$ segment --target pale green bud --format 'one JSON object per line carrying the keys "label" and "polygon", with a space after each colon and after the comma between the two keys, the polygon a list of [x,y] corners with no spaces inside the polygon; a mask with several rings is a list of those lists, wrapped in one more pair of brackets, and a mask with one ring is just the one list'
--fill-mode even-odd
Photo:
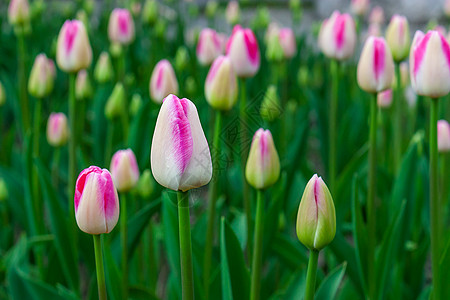
{"label": "pale green bud", "polygon": [[89,76],[86,70],[85,69],[78,72],[76,80],[76,87],[75,92],[77,101],[78,100],[82,100],[91,98],[93,94],[93,90],[91,85]]}
{"label": "pale green bud", "polygon": [[3,106],[6,101],[6,95],[4,87],[2,83],[0,81],[0,107]]}
{"label": "pale green bud", "polygon": [[266,121],[271,122],[278,118],[281,114],[280,102],[279,99],[276,86],[274,85],[270,85],[267,90],[264,96],[264,98],[261,104],[260,113],[262,119]]}
{"label": "pale green bud", "polygon": [[101,83],[105,83],[109,81],[113,78],[114,74],[114,73],[110,57],[108,53],[106,52],[102,52],[99,57],[96,65],[94,71],[94,77],[97,82]]}
{"label": "pale green bud", "polygon": [[106,118],[111,120],[112,119],[121,115],[121,114],[125,108],[125,91],[123,86],[120,82],[115,85],[115,86],[112,93],[108,99],[105,108],[105,114]]}
{"label": "pale green bud", "polygon": [[137,186],[137,190],[140,196],[144,198],[148,197],[153,193],[155,184],[150,171],[149,169],[146,169],[142,174],[138,182]]}
{"label": "pale green bud", "polygon": [[142,98],[139,94],[135,93],[137,94],[133,94],[130,106],[130,114],[133,116],[137,115],[137,114],[141,108],[143,103]]}
{"label": "pale green bud", "polygon": [[158,10],[158,2],[155,0],[147,0],[144,5],[142,13],[142,20],[143,22],[151,25],[155,23],[158,18],[159,11]]}
{"label": "pale green bud", "polygon": [[28,83],[28,90],[30,94],[34,97],[39,98],[43,98],[49,95],[53,89],[54,81],[56,74],[55,66],[52,60],[47,58],[45,54],[39,54],[36,58],[32,68]]}
{"label": "pale green bud", "polygon": [[268,41],[266,53],[266,57],[268,61],[275,62],[279,62],[283,60],[284,58],[284,52],[281,44],[279,39],[279,35],[277,34],[273,34],[268,37]]}
{"label": "pale green bud", "polygon": [[8,197],[8,190],[7,185],[3,178],[0,178],[0,202],[5,201]]}
{"label": "pale green bud", "polygon": [[189,59],[189,54],[187,48],[184,46],[182,46],[178,48],[175,56],[175,67],[178,72],[180,72],[186,69]]}
{"label": "pale green bud", "polygon": [[218,2],[214,1],[208,1],[206,5],[205,12],[207,18],[213,19],[216,14],[218,7]]}

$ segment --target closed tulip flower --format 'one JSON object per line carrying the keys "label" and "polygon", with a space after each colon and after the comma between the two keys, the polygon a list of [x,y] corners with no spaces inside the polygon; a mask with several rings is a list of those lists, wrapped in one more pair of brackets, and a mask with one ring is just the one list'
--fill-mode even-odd
{"label": "closed tulip flower", "polygon": [[139,171],[135,155],[131,149],[124,150],[119,150],[113,155],[110,168],[113,181],[116,187],[119,192],[126,192],[133,188],[137,183],[139,179]]}
{"label": "closed tulip flower", "polygon": [[280,174],[280,163],[278,154],[274,144],[272,136],[270,131],[259,128],[256,132],[253,138],[246,166],[245,173],[246,178],[249,184],[256,189],[264,189],[269,187],[275,183],[278,179]]}
{"label": "closed tulip flower", "polygon": [[116,225],[119,217],[119,198],[110,173],[109,171],[95,166],[91,166],[80,173],[76,182],[74,201],[76,220],[79,228],[83,231],[90,234],[99,234],[108,233],[112,231]]}
{"label": "closed tulip flower", "polygon": [[378,6],[375,6],[372,10],[369,17],[369,23],[372,24],[376,24],[381,25],[383,24],[385,19],[384,15],[384,11],[382,7]]}
{"label": "closed tulip flower", "polygon": [[251,77],[255,75],[259,69],[260,65],[260,53],[258,44],[255,36],[251,29],[246,29],[242,28],[238,25],[236,25],[233,30],[233,32],[227,43],[226,49],[226,53],[230,58],[234,69],[238,77]]}
{"label": "closed tulip flower", "polygon": [[8,11],[8,19],[10,24],[15,25],[23,25],[29,22],[30,16],[30,12],[28,0],[11,0],[9,4]]}
{"label": "closed tulip flower", "polygon": [[81,100],[88,99],[92,97],[93,92],[89,77],[89,76],[86,70],[82,70],[78,72],[76,80],[76,90],[75,88],[76,99]]}
{"label": "closed tulip flower", "polygon": [[205,83],[205,96],[207,101],[213,108],[221,110],[230,110],[237,101],[238,91],[237,77],[232,67],[230,59],[225,56],[220,56],[213,63],[208,73]]}
{"label": "closed tulip flower", "polygon": [[334,11],[330,18],[323,21],[320,29],[319,38],[319,46],[321,50],[327,57],[339,60],[345,60],[352,56],[354,52],[356,43],[356,33],[355,24],[352,18],[349,14],[342,14],[338,11]]}
{"label": "closed tulip flower", "polygon": [[450,17],[450,0],[445,0],[444,7],[444,12],[447,17]]}
{"label": "closed tulip flower", "polygon": [[388,108],[391,106],[393,97],[392,89],[389,89],[378,93],[377,97],[377,101],[378,107],[383,108]]}
{"label": "closed tulip flower", "polygon": [[125,92],[122,82],[117,82],[110,96],[107,101],[105,108],[105,114],[106,118],[111,120],[112,119],[116,117],[120,116],[125,108]]}
{"label": "closed tulip flower", "polygon": [[260,114],[262,119],[269,122],[272,122],[280,116],[282,112],[278,95],[277,88],[275,85],[270,85],[267,89],[260,107]]}
{"label": "closed tulip flower", "polygon": [[109,19],[108,28],[108,35],[111,42],[116,43],[123,45],[127,45],[134,41],[135,35],[135,28],[133,19],[130,13],[127,9],[117,8],[112,11]]}
{"label": "closed tulip flower", "polygon": [[240,9],[238,1],[230,1],[227,6],[225,14],[227,22],[232,25],[239,23],[240,17]]}
{"label": "closed tulip flower", "polygon": [[150,81],[150,94],[151,98],[154,102],[159,104],[162,103],[163,99],[170,94],[178,94],[178,83],[176,78],[175,73],[169,61],[164,59],[164,60],[159,61],[153,70]]}
{"label": "closed tulip flower", "polygon": [[438,151],[441,152],[449,152],[450,150],[450,127],[449,123],[445,120],[439,120],[437,123],[437,129],[438,147]]}
{"label": "closed tulip flower", "polygon": [[443,96],[448,94],[450,90],[450,48],[448,43],[444,37],[437,31],[430,31],[425,35],[422,31],[417,31],[414,37],[410,53],[410,77],[413,88],[418,95],[428,96],[435,98]]}
{"label": "closed tulip flower", "polygon": [[336,232],[336,222],[335,209],[332,197],[327,187],[322,178],[314,174],[307,184],[304,191],[299,207],[297,217],[297,223],[296,227],[297,235],[301,243],[311,250],[321,250],[333,240]]}
{"label": "closed tulip flower", "polygon": [[99,57],[96,65],[94,71],[94,79],[100,83],[105,83],[109,81],[113,78],[114,74],[114,72],[109,54],[107,53],[109,52],[102,52]]}
{"label": "closed tulip flower", "polygon": [[185,191],[208,184],[212,176],[212,165],[209,147],[202,128],[198,115],[196,107],[191,101],[185,98],[180,99],[174,95],[168,95],[163,102],[157,120],[151,146],[151,170],[156,181],[163,186],[176,191]]}
{"label": "closed tulip flower", "polygon": [[155,23],[158,17],[159,10],[158,7],[158,2],[155,0],[146,0],[144,4],[141,17],[143,22],[152,25]]}
{"label": "closed tulip flower", "polygon": [[364,16],[368,11],[370,7],[370,0],[352,0],[351,3],[351,9],[354,14],[360,16]]}
{"label": "closed tulip flower", "polygon": [[282,46],[280,42],[279,33],[278,35],[278,30],[275,34],[271,33],[268,37],[266,52],[266,57],[268,61],[273,62],[279,62],[283,60],[284,58],[284,52]]}
{"label": "closed tulip flower", "polygon": [[58,147],[65,145],[68,139],[69,133],[66,114],[62,113],[51,113],[48,120],[47,125],[47,138],[48,142],[51,146]]}
{"label": "closed tulip flower", "polygon": [[201,32],[199,37],[197,46],[196,51],[197,58],[200,63],[205,66],[211,64],[221,53],[221,46],[220,41],[215,30],[208,28],[204,28]]}
{"label": "closed tulip flower", "polygon": [[279,37],[280,43],[282,47],[284,55],[285,58],[289,59],[293,57],[294,57],[297,52],[297,47],[295,35],[292,29],[290,28],[282,28],[279,33]]}
{"label": "closed tulip flower", "polygon": [[3,84],[0,81],[0,108],[6,101],[6,96]]}
{"label": "closed tulip flower", "polygon": [[360,87],[367,92],[374,93],[382,91],[391,87],[394,75],[394,65],[390,49],[384,38],[378,37],[369,37],[365,43],[358,63],[357,72],[357,80]]}
{"label": "closed tulip flower", "polygon": [[386,40],[391,50],[392,54],[394,60],[398,62],[404,60],[408,56],[410,45],[410,40],[409,25],[406,17],[398,15],[394,15],[391,20],[386,31]]}
{"label": "closed tulip flower", "polygon": [[56,60],[59,68],[66,72],[72,73],[89,67],[92,61],[92,50],[85,27],[81,21],[75,20],[67,20],[62,27],[59,34],[57,42]]}
{"label": "closed tulip flower", "polygon": [[52,60],[47,58],[45,54],[39,54],[36,58],[31,71],[28,83],[28,90],[31,95],[37,98],[42,98],[48,96],[53,89],[54,81],[56,74],[54,65]]}

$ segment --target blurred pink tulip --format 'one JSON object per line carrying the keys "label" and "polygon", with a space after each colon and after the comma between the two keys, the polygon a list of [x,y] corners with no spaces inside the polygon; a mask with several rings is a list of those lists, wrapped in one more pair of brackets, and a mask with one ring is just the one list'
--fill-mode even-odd
{"label": "blurred pink tulip", "polygon": [[238,25],[233,28],[233,32],[227,43],[226,49],[226,53],[230,58],[234,69],[238,77],[252,77],[258,72],[260,65],[260,53],[257,40],[251,29],[245,28],[245,29]]}
{"label": "blurred pink tulip", "polygon": [[113,181],[116,187],[119,192],[126,192],[133,188],[137,183],[139,179],[139,170],[136,159],[135,155],[131,149],[124,150],[120,150],[115,153],[112,158],[110,168]]}
{"label": "blurred pink tulip", "polygon": [[237,78],[232,66],[229,58],[225,56],[219,56],[213,63],[208,73],[205,83],[205,96],[207,101],[213,108],[221,110],[230,110],[237,101],[238,89]]}
{"label": "blurred pink tulip", "polygon": [[351,9],[354,14],[358,16],[362,16],[366,15],[370,7],[370,0],[352,0],[351,3]]}
{"label": "blurred pink tulip", "polygon": [[163,99],[170,94],[178,94],[178,83],[172,66],[168,60],[164,59],[164,60],[159,61],[153,70],[150,81],[150,87],[149,85],[151,99],[158,104],[162,103]]}
{"label": "blurred pink tulip", "polygon": [[130,12],[127,9],[117,8],[112,11],[109,19],[108,28],[108,35],[111,42],[120,44],[127,45],[134,41],[135,35],[135,28],[133,19]]}
{"label": "blurred pink tulip", "polygon": [[47,125],[47,141],[51,146],[58,147],[63,146],[67,142],[69,134],[66,114],[62,113],[51,113],[48,120]]}
{"label": "blurred pink tulip", "polygon": [[383,108],[388,108],[390,107],[392,103],[393,95],[392,89],[388,89],[384,91],[378,93],[377,97],[377,101],[378,107]]}
{"label": "blurred pink tulip", "polygon": [[210,65],[222,52],[220,40],[215,30],[208,28],[204,28],[200,33],[196,49],[197,58],[201,65],[206,66]]}
{"label": "blurred pink tulip", "polygon": [[381,25],[384,23],[385,19],[384,12],[383,8],[379,6],[375,6],[372,10],[369,17],[369,23],[371,24],[375,23]]}
{"label": "blurred pink tulip", "polygon": [[441,152],[449,152],[450,150],[450,127],[449,123],[445,120],[439,120],[437,123],[438,146],[438,151]]}
{"label": "blurred pink tulip", "polygon": [[289,59],[293,57],[294,57],[297,52],[297,45],[295,35],[292,29],[290,28],[281,28],[279,32],[279,40],[283,50],[284,56],[285,58]]}
{"label": "blurred pink tulip", "polygon": [[8,19],[10,24],[15,25],[23,25],[29,21],[30,17],[30,12],[28,0],[11,0],[8,7]]}

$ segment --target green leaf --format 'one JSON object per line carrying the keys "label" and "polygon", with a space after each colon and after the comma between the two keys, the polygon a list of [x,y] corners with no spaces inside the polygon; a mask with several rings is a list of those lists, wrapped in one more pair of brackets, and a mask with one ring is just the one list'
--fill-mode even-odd
{"label": "green leaf", "polygon": [[315,298],[317,300],[328,300],[335,299],[338,289],[344,276],[346,269],[348,263],[344,262],[329,273],[326,278],[322,281],[316,293]]}
{"label": "green leaf", "polygon": [[285,264],[287,268],[294,269],[298,269],[302,265],[306,265],[308,262],[308,257],[304,247],[300,243],[297,239],[294,239],[279,232],[275,237],[273,241],[270,245],[271,249]]}
{"label": "green leaf", "polygon": [[296,299],[303,299],[305,291],[306,285],[306,269],[301,269],[292,274],[289,279],[286,285],[276,291],[277,292],[268,299],[272,300]]}

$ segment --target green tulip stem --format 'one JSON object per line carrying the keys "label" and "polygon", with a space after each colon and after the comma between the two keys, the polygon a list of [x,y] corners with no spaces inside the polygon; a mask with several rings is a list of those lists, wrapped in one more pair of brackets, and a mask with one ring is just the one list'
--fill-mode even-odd
{"label": "green tulip stem", "polygon": [[400,68],[400,64],[396,62],[395,66],[396,80],[396,86],[394,102],[394,118],[393,135],[394,157],[394,169],[396,173],[399,168],[401,160],[402,148],[402,129],[401,131],[402,123],[402,90]]}
{"label": "green tulip stem", "polygon": [[331,71],[332,87],[330,103],[329,120],[329,180],[330,191],[333,195],[335,191],[336,171],[336,147],[337,115],[338,102],[339,74],[339,66],[338,61],[333,59],[330,66]]}
{"label": "green tulip stem", "polygon": [[429,170],[430,174],[430,187],[429,185],[430,193],[430,208],[431,242],[432,279],[432,295],[435,300],[441,299],[440,282],[440,274],[439,270],[440,248],[439,241],[441,237],[440,234],[440,209],[438,193],[438,160],[437,137],[438,106],[439,105],[438,98],[431,98],[430,121],[430,142],[429,144],[430,160]]}
{"label": "green tulip stem", "polygon": [[255,226],[254,241],[252,266],[251,285],[251,289],[250,300],[260,300],[261,271],[262,273],[262,252],[263,238],[264,216],[264,202],[263,191],[258,189],[257,192],[257,200],[256,215]]}
{"label": "green tulip stem", "polygon": [[[76,177],[77,168],[76,165],[76,156],[77,136],[76,131],[77,125],[76,103],[75,92],[75,87],[76,73],[69,73],[69,114],[70,132],[70,136],[68,144],[69,148],[68,185],[69,216],[72,221],[72,230],[75,231],[75,225],[74,218],[75,214],[74,207],[74,203],[73,199],[75,191]],[[74,231],[74,237],[76,236]]]}
{"label": "green tulip stem", "polygon": [[94,246],[95,256],[96,266],[97,280],[98,288],[99,300],[106,300],[107,298],[105,279],[104,269],[103,262],[103,255],[102,244],[101,235],[93,235]]}
{"label": "green tulip stem", "polygon": [[220,110],[216,110],[215,123],[214,130],[212,154],[213,164],[213,178],[211,183],[210,198],[208,205],[208,219],[206,239],[205,245],[204,260],[203,280],[204,288],[204,293],[205,299],[209,299],[209,295],[210,273],[211,266],[212,248],[214,233],[215,209],[216,205],[218,190],[218,185],[219,181],[218,174],[218,169],[220,153],[220,133],[222,121],[222,113]]}
{"label": "green tulip stem", "polygon": [[108,122],[107,131],[106,141],[105,154],[105,164],[108,164],[112,156],[113,145],[114,135],[114,131],[115,123],[114,125],[115,120],[113,119]]}
{"label": "green tulip stem", "polygon": [[306,282],[305,295],[304,300],[312,300],[314,299],[315,291],[315,286],[316,276],[318,264],[319,251],[314,249],[310,251],[309,261],[308,264]]}
{"label": "green tulip stem", "polygon": [[23,26],[17,34],[18,44],[17,43],[18,49],[19,57],[18,66],[18,72],[19,92],[19,96],[21,111],[22,124],[23,136],[27,132],[30,127],[29,107],[27,90],[27,86],[26,65],[25,66],[27,51],[25,41],[24,31]]}
{"label": "green tulip stem", "polygon": [[182,300],[194,300],[194,290],[193,269],[192,258],[191,235],[190,224],[189,205],[188,192],[178,191],[178,213],[179,229],[180,251],[181,274],[182,292]]}
{"label": "green tulip stem", "polygon": [[369,299],[376,299],[375,264],[376,231],[376,212],[375,207],[376,185],[376,152],[377,130],[377,115],[378,111],[377,102],[377,93],[374,93],[370,105],[370,125],[369,148],[369,153],[368,186],[367,209],[368,245],[368,270],[367,268],[368,275]]}
{"label": "green tulip stem", "polygon": [[120,201],[121,205],[120,210],[121,208],[120,217],[120,233],[121,239],[120,237],[121,247],[122,278],[123,292],[123,299],[128,299],[128,258],[127,235],[128,231],[127,226],[127,193],[122,193]]}

